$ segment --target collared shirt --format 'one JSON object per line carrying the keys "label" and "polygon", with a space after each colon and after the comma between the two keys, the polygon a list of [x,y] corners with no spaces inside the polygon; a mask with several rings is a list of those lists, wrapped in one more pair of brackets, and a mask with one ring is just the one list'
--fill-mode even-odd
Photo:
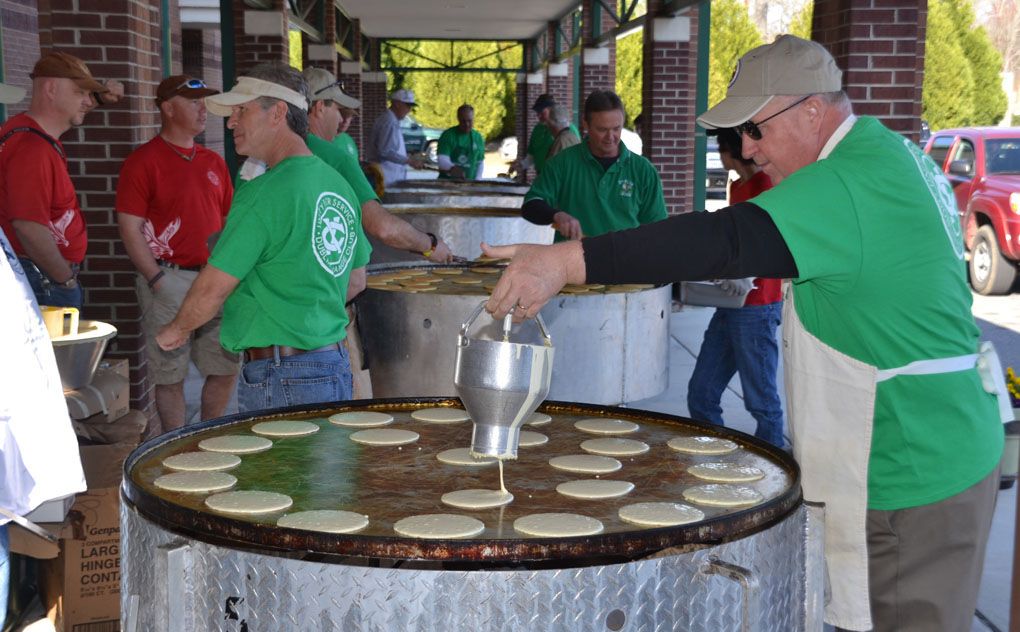
{"label": "collared shirt", "polygon": [[404,141],[396,115],[388,109],[373,122],[366,149],[366,156],[369,162],[380,164],[383,171],[385,186],[406,179],[408,157]]}

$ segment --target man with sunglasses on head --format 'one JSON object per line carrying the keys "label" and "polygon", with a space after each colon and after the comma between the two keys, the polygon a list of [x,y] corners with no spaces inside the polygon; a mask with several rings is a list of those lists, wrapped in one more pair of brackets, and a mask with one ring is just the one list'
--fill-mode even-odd
{"label": "man with sunglasses on head", "polygon": [[910,140],[885,128],[876,118],[855,116],[833,57],[819,44],[786,35],[741,57],[724,99],[697,119],[703,127],[739,129],[745,157],[753,159],[773,181],[774,187],[747,201],[713,213],[687,213],[650,226],[549,246],[485,247],[487,256],[514,257],[487,305],[498,318],[514,307],[531,318],[566,283],[660,282],[750,277],[791,278],[792,289],[783,305],[783,342],[789,424],[806,500],[825,503],[826,563],[832,598],[826,607],[825,620],[841,629],[926,632],[970,630],[997,490],[1005,414],[992,382],[1003,377],[993,352],[979,343],[966,282],[962,243],[952,188],[932,161]]}
{"label": "man with sunglasses on head", "polygon": [[204,97],[220,93],[198,79],[180,74],[165,78],[156,88],[155,103],[160,112],[161,128],[157,135],[128,156],[120,172],[115,206],[121,238],[138,274],[136,281],[148,359],[149,375],[155,386],[155,398],[163,433],[183,426],[187,420],[183,385],[192,361],[204,378],[200,411],[202,421],[223,415],[235,385],[240,362],[237,354],[227,352],[220,344],[220,313],[194,331],[183,346],[171,351],[160,350],[155,338],[160,329],[173,319],[210,254],[208,240],[223,229],[234,193],[224,159],[194,141],[206,128],[207,114]]}

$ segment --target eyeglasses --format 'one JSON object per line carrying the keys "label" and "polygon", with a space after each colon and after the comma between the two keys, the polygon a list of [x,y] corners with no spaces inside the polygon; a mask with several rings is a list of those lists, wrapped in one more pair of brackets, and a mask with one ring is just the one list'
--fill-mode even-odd
{"label": "eyeglasses", "polygon": [[202,79],[189,79],[176,86],[175,91],[180,90],[184,88],[193,89],[203,89],[208,88]]}
{"label": "eyeglasses", "polygon": [[321,93],[334,87],[338,87],[342,91],[344,91],[344,83],[342,80],[338,80],[314,92],[313,96]]}
{"label": "eyeglasses", "polygon": [[791,104],[783,109],[757,123],[748,120],[733,128],[739,134],[743,134],[756,141],[761,140],[762,136],[762,132],[759,126],[802,103],[814,95],[807,95]]}

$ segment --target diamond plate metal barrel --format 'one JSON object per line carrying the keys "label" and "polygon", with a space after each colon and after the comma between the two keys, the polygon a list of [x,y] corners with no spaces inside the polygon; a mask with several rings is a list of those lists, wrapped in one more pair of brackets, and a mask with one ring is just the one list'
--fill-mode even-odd
{"label": "diamond plate metal barrel", "polygon": [[[819,629],[821,602],[808,600],[808,518],[803,505],[774,527],[725,544],[663,551],[648,558],[627,563],[555,569],[445,570],[440,565],[384,562],[374,566],[361,558],[333,564],[244,551],[195,540],[167,530],[141,516],[127,501],[122,504],[122,632],[216,632],[306,630],[345,632],[405,630],[445,632],[475,630],[516,632],[523,630],[576,632],[613,630],[715,632],[795,632]],[[722,564],[745,574],[754,581],[742,584],[712,570]],[[127,613],[136,611],[136,619],[128,621]]]}

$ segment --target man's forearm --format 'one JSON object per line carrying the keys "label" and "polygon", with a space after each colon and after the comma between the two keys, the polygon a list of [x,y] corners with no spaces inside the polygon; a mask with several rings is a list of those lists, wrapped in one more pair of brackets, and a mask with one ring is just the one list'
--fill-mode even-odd
{"label": "man's forearm", "polygon": [[534,198],[524,203],[521,214],[523,218],[532,223],[539,225],[549,225],[553,223],[558,210],[540,198]]}
{"label": "man's forearm", "polygon": [[142,228],[145,220],[140,217],[124,213],[117,213],[119,232],[129,257],[138,272],[147,280],[153,279],[160,271],[158,264],[142,233]]}
{"label": "man's forearm", "polygon": [[167,326],[186,334],[191,332],[208,322],[217,314],[230,294],[239,283],[238,279],[210,265],[206,265],[201,271],[189,290],[180,309],[172,322]]}
{"label": "man's forearm", "polygon": [[396,249],[413,252],[423,252],[431,249],[431,238],[404,220],[388,212],[375,199],[362,205],[362,218],[364,231],[378,239],[388,246]]}
{"label": "man's forearm", "polygon": [[41,271],[53,281],[60,283],[68,282],[73,275],[69,262],[65,260],[58,248],[48,227],[33,221],[23,220],[13,220],[12,224],[18,239],[24,249],[27,256]]}

